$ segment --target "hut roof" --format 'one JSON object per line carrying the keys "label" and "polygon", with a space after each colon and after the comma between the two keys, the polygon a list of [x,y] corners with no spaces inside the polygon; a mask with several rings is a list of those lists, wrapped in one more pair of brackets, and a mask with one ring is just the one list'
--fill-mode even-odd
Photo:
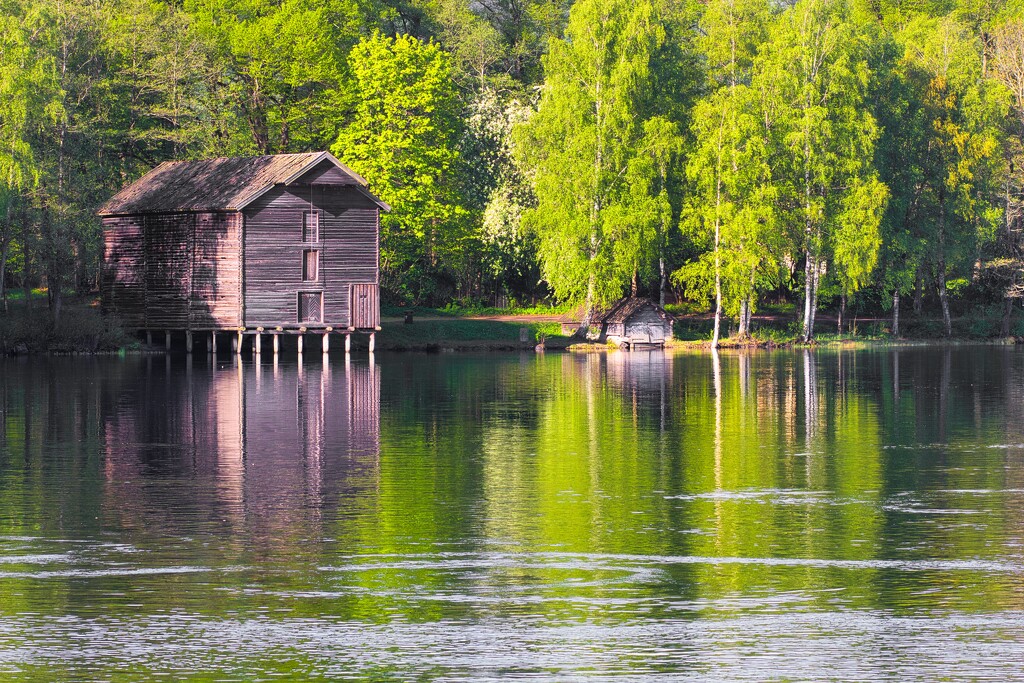
{"label": "hut roof", "polygon": [[641,297],[625,297],[615,304],[614,306],[604,319],[605,322],[612,323],[624,323],[635,314],[641,310],[648,307],[653,309],[664,319],[670,319],[669,314],[660,306],[649,299]]}
{"label": "hut roof", "polygon": [[[628,296],[622,298],[608,306],[596,308],[592,319],[593,323],[622,323],[647,306],[654,308],[664,320],[671,320],[671,316],[660,306],[648,298]],[[581,305],[559,318],[559,323],[577,323],[581,321],[583,316],[583,306]]]}
{"label": "hut roof", "polygon": [[389,206],[366,190],[367,181],[327,152],[308,153],[269,155],[253,157],[228,157],[195,161],[172,161],[162,163],[135,182],[123,189],[99,208],[97,212],[100,216],[145,213],[162,213],[192,211],[240,210],[275,186],[292,183],[326,160],[339,168],[351,181],[352,185],[386,211],[391,210]]}

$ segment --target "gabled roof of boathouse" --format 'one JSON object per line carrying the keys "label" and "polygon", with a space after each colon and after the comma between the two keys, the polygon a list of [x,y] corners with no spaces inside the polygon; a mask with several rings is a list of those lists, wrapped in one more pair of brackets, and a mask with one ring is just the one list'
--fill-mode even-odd
{"label": "gabled roof of boathouse", "polygon": [[296,182],[322,164],[329,164],[340,172],[341,185],[350,185],[385,211],[389,211],[390,207],[366,189],[367,181],[328,152],[268,155],[252,157],[224,157],[204,160],[164,162],[119,192],[96,211],[100,216],[207,211],[241,210],[277,185],[288,185]]}
{"label": "gabled roof of boathouse", "polygon": [[[670,322],[674,319],[665,309],[652,300],[645,297],[626,296],[606,306],[595,309],[592,318],[591,324],[606,323],[624,323],[641,310],[649,307],[654,309],[664,320]],[[559,322],[564,324],[577,323],[581,322],[585,308],[581,305],[559,318]]]}

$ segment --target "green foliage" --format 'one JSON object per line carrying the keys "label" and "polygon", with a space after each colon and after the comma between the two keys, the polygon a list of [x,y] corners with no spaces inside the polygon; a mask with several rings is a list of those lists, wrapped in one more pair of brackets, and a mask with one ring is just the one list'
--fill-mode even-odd
{"label": "green foliage", "polygon": [[861,309],[890,313],[895,299],[921,290],[927,314],[946,313],[945,330],[965,332],[971,307],[1024,298],[1024,10],[1016,2],[817,0],[765,4],[758,0],[537,0],[470,3],[458,0],[0,0],[0,293],[42,286],[50,313],[59,321],[63,296],[94,291],[102,253],[96,204],[166,159],[332,149],[395,208],[383,218],[382,268],[385,301],[429,304],[548,299],[596,304],[620,296],[634,283],[641,294],[658,295],[671,283],[687,308],[711,306],[726,317],[764,308],[762,300],[795,301],[808,337],[817,307],[856,298]]}
{"label": "green foliage", "polygon": [[467,234],[469,210],[465,207],[457,180],[460,157],[458,143],[462,125],[460,104],[453,80],[452,58],[437,44],[406,36],[391,38],[378,34],[360,41],[353,49],[349,59],[359,97],[352,123],[341,130],[332,149],[339,158],[370,180],[370,188],[393,207],[390,213],[382,217],[381,258],[382,276],[387,284],[415,302],[424,298],[421,283],[408,276],[413,265],[435,269],[457,256],[459,243]]}
{"label": "green foliage", "polygon": [[676,124],[650,110],[655,97],[655,58],[667,35],[660,15],[651,3],[622,0],[581,0],[572,8],[565,38],[552,40],[544,60],[545,81],[537,113],[518,129],[517,150],[533,181],[538,205],[523,214],[524,223],[537,235],[541,275],[561,301],[586,301],[587,309],[620,295],[634,273],[647,272],[658,243],[658,231],[672,210],[665,190],[667,169],[680,143]]}

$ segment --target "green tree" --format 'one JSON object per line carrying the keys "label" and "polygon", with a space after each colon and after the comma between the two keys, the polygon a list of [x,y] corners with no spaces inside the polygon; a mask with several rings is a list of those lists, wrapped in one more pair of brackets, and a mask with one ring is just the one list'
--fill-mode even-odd
{"label": "green tree", "polygon": [[707,58],[714,90],[694,107],[691,126],[695,140],[687,165],[687,174],[693,190],[681,226],[690,239],[705,250],[698,259],[677,271],[675,278],[692,293],[709,293],[714,300],[713,348],[719,345],[722,311],[739,312],[742,336],[746,335],[749,315],[754,305],[754,287],[757,269],[772,258],[769,249],[774,223],[774,194],[764,141],[766,130],[757,93],[750,88],[751,67],[770,13],[763,3],[729,0],[709,3],[702,18],[700,47]]}
{"label": "green tree", "polygon": [[15,235],[15,213],[18,209],[21,193],[35,187],[38,181],[38,169],[30,142],[30,132],[40,116],[36,94],[47,90],[46,66],[39,61],[31,47],[29,20],[15,2],[0,2],[0,297],[5,313],[7,309],[7,265]]}
{"label": "green tree", "polygon": [[679,139],[675,124],[652,111],[654,58],[666,35],[658,13],[650,3],[624,0],[582,0],[573,6],[564,39],[553,39],[544,60],[545,80],[537,113],[518,130],[517,149],[531,174],[538,204],[524,214],[524,222],[537,234],[541,274],[560,300],[583,302],[585,311],[580,330],[586,330],[596,305],[619,295],[641,267],[648,265],[655,247],[659,219],[668,208],[666,196],[657,189],[658,161],[669,155]]}
{"label": "green tree", "polygon": [[457,182],[461,159],[458,146],[462,131],[462,106],[454,84],[452,58],[437,44],[406,36],[391,38],[378,35],[360,41],[353,49],[349,59],[360,98],[350,124],[341,130],[332,149],[339,158],[370,180],[372,190],[392,206],[392,212],[382,217],[381,269],[384,282],[395,292],[417,301],[428,296],[429,273],[442,270],[460,256],[461,244],[466,235],[468,214]]}
{"label": "green tree", "polygon": [[192,28],[205,50],[204,86],[208,97],[205,108],[211,130],[205,153],[262,154],[321,149],[332,141],[344,113],[350,110],[344,68],[345,55],[358,38],[359,16],[356,8],[341,0],[322,3],[309,0],[192,0],[185,5]]}
{"label": "green tree", "polygon": [[964,276],[972,264],[979,263],[983,246],[992,240],[1002,211],[995,199],[998,195],[995,165],[999,146],[997,122],[1005,115],[1005,90],[983,77],[980,45],[964,25],[952,17],[937,19],[919,17],[909,23],[899,36],[904,49],[904,59],[910,67],[919,70],[922,82],[921,105],[926,137],[918,148],[917,164],[922,168],[921,180],[916,190],[919,194],[927,260],[932,266],[946,334],[951,336],[952,328],[947,283],[950,274]]}
{"label": "green tree", "polygon": [[[861,36],[852,20],[847,0],[800,0],[773,25],[771,38],[755,64],[754,87],[763,92],[773,91],[775,100],[766,104],[777,112],[774,140],[778,157],[773,166],[790,213],[794,244],[804,255],[804,300],[802,322],[802,340],[812,341],[820,280],[831,258],[848,288],[858,286],[877,260],[878,224],[888,193],[871,165],[878,129],[865,101],[869,73]],[[843,244],[853,238],[857,244]]]}

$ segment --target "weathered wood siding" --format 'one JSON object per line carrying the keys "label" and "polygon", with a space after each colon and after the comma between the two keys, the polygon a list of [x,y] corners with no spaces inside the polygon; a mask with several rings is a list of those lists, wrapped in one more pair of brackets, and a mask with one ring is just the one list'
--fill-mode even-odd
{"label": "weathered wood siding", "polygon": [[638,342],[650,341],[655,342],[661,342],[672,337],[672,325],[664,320],[654,308],[644,308],[633,314],[625,323],[625,337]]}
{"label": "weathered wood siding", "polygon": [[211,212],[195,214],[194,233],[194,253],[191,277],[190,325],[193,329],[237,327],[241,324],[241,250],[242,214],[238,212]]}
{"label": "weathered wood siding", "polygon": [[[324,326],[344,328],[350,325],[350,291],[353,284],[378,284],[378,207],[352,186],[322,185],[277,186],[246,208],[244,234],[244,319],[247,327],[298,327],[297,305],[299,292],[323,292]],[[311,210],[320,211],[319,241],[313,244],[303,242],[303,213]],[[303,252],[311,248],[320,249],[320,256],[317,281],[303,281]]]}
{"label": "weathered wood siding", "polygon": [[130,327],[156,329],[201,329],[235,327],[240,324],[240,262],[239,258],[241,215],[234,212],[152,214],[104,218],[104,261],[102,287],[104,309],[117,315]]}
{"label": "weathered wood siding", "polygon": [[145,327],[145,284],[143,240],[144,224],[141,216],[119,216],[103,218],[104,257],[101,275],[102,310],[118,315],[128,327]]}
{"label": "weathered wood siding", "polygon": [[188,326],[191,289],[191,271],[194,236],[194,214],[158,214],[145,216],[144,248],[145,252],[146,326],[152,328],[183,329]]}

